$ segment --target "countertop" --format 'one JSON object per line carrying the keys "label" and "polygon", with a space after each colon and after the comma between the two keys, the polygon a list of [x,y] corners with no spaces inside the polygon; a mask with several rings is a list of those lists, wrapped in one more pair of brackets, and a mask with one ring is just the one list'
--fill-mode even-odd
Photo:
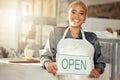
{"label": "countertop", "polygon": [[[9,62],[9,60],[15,60],[17,59],[13,59],[7,58],[9,59],[4,58],[0,58],[0,80],[58,80],[57,77],[56,77],[51,74],[50,74],[45,70],[41,67],[40,63],[36,62],[38,63],[32,63],[34,62],[29,63],[25,62],[27,63],[18,63],[14,62],[14,63]],[[108,63],[105,71],[104,74],[103,73],[99,79],[95,79],[97,80],[109,80],[110,76],[110,68]]]}
{"label": "countertop", "polygon": [[[25,62],[18,62],[20,63],[16,62],[9,62],[9,60],[17,61],[17,59],[4,58],[0,58],[0,80],[57,80],[57,77],[53,76],[53,75],[48,73],[47,71],[42,68],[39,62],[27,62],[29,61]],[[20,60],[19,58],[18,61]],[[24,59],[23,61],[25,61]]]}

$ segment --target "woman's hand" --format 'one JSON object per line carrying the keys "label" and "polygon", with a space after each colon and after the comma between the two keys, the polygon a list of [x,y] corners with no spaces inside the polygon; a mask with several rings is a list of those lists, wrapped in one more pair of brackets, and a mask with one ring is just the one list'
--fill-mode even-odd
{"label": "woman's hand", "polygon": [[46,70],[50,73],[52,73],[55,77],[57,70],[57,66],[55,62],[45,62],[45,64]]}
{"label": "woman's hand", "polygon": [[99,78],[100,76],[101,69],[100,68],[96,68],[92,70],[89,76],[91,78]]}

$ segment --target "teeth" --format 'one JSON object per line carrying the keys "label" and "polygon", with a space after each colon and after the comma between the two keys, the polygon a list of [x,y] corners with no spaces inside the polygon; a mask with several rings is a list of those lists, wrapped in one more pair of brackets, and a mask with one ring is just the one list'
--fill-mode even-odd
{"label": "teeth", "polygon": [[79,20],[72,20],[75,22],[79,22]]}

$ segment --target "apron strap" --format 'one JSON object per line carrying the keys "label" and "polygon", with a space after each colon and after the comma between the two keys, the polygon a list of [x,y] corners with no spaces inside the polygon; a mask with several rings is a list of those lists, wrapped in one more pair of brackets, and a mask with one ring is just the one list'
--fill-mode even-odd
{"label": "apron strap", "polygon": [[81,31],[83,40],[86,40],[84,31],[82,29]]}
{"label": "apron strap", "polygon": [[65,39],[65,37],[69,29],[69,26],[65,31],[63,35],[62,39]]}
{"label": "apron strap", "polygon": [[[65,37],[69,29],[69,26],[65,31],[63,35],[62,39],[65,39]],[[86,40],[85,35],[83,30],[81,29],[82,36],[83,40]]]}

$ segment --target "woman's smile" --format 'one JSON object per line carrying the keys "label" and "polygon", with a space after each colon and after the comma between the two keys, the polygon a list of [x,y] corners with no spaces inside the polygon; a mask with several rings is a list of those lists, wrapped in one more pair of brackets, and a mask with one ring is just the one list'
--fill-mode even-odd
{"label": "woman's smile", "polygon": [[79,23],[81,21],[78,19],[73,19],[72,21],[76,23]]}

